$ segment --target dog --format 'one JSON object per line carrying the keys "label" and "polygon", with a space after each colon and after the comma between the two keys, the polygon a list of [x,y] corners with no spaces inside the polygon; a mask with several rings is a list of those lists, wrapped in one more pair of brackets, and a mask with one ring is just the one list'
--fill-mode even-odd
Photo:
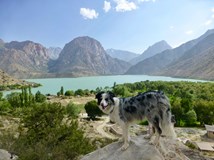
{"label": "dog", "polygon": [[123,98],[119,98],[115,96],[113,92],[107,91],[109,92],[100,92],[95,95],[97,100],[98,106],[104,113],[109,115],[111,121],[115,122],[121,126],[123,134],[122,139],[124,142],[123,147],[122,145],[121,150],[126,150],[129,146],[129,139],[128,128],[134,121],[139,120],[143,120],[145,117],[151,125],[154,131],[149,134],[146,138],[152,139],[151,138],[155,132],[156,136],[154,141],[150,141],[151,144],[158,145],[160,136],[162,135],[167,136],[174,138],[176,137],[175,133],[171,119],[173,119],[170,109],[170,103],[166,95],[161,91],[150,91],[142,93],[132,97]]}

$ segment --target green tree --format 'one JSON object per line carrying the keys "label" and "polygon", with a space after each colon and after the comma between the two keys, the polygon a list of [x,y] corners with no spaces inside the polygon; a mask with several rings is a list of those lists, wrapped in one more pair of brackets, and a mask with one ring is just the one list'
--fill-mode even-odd
{"label": "green tree", "polygon": [[74,103],[70,102],[66,107],[66,113],[70,116],[76,118],[77,118],[80,112],[79,106],[75,105]]}
{"label": "green tree", "polygon": [[0,93],[0,101],[1,101],[3,97],[3,93],[1,91]]}
{"label": "green tree", "polygon": [[35,101],[37,102],[41,102],[39,103],[45,102],[46,98],[46,96],[40,93],[42,92],[38,91],[37,91],[35,95]]}
{"label": "green tree", "polygon": [[65,96],[74,96],[74,92],[72,90],[68,90],[65,92]]}
{"label": "green tree", "polygon": [[187,125],[187,126],[191,126],[196,124],[197,120],[197,116],[195,111],[194,110],[190,110],[185,114],[184,119]]}
{"label": "green tree", "polygon": [[78,125],[77,121],[67,116],[65,120],[65,107],[62,107],[59,103],[55,103],[51,104],[44,103],[42,104],[36,104],[28,114],[23,118],[22,122],[27,130],[23,130],[14,145],[14,151],[18,154],[20,159],[48,160],[49,159],[54,160],[65,159],[69,159],[74,160],[78,158],[78,156],[86,154],[94,150],[95,148],[85,136],[83,131]]}
{"label": "green tree", "polygon": [[75,96],[84,96],[84,91],[81,89],[79,89],[75,91]]}
{"label": "green tree", "polygon": [[95,120],[96,116],[102,116],[103,114],[103,112],[98,108],[97,103],[94,99],[93,101],[91,101],[85,104],[85,108],[86,112],[87,113],[89,118],[93,120]]}
{"label": "green tree", "polygon": [[61,86],[60,93],[60,95],[64,95],[64,88],[65,87]]}

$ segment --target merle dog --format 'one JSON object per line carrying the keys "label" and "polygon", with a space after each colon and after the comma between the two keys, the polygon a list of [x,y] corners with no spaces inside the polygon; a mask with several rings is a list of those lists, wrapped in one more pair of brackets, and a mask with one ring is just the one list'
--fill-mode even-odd
{"label": "merle dog", "polygon": [[[156,134],[156,137],[154,141],[150,141],[150,143],[157,145],[159,142],[160,135],[169,136],[175,138],[175,134],[172,121],[171,123],[172,116],[170,109],[170,105],[169,101],[167,97],[163,92],[159,91],[150,91],[143,93],[139,93],[137,96],[124,98],[118,98],[111,92],[101,92],[96,95],[98,102],[99,107],[104,113],[109,114],[111,120],[117,123],[121,126],[123,133],[123,137],[124,144],[121,149],[124,150],[128,148],[129,144],[129,139],[128,130],[129,126],[133,121],[138,120],[142,120],[146,118],[152,126]],[[146,137],[150,139],[153,133]]]}

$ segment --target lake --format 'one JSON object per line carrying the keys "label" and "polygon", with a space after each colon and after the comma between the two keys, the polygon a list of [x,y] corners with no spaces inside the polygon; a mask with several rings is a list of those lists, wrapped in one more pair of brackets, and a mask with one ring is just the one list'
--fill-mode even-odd
{"label": "lake", "polygon": [[[94,90],[98,87],[102,87],[103,88],[107,86],[112,87],[115,81],[117,83],[115,84],[131,83],[149,80],[150,81],[183,81],[202,82],[206,82],[201,80],[188,79],[174,78],[161,76],[157,76],[137,75],[115,75],[113,76],[96,76],[88,77],[68,78],[58,78],[38,79],[26,79],[26,81],[34,82],[42,84],[42,86],[37,88],[32,88],[32,93],[36,94],[35,93],[39,90],[42,94],[48,94],[48,93],[56,95],[62,86],[64,87],[64,91],[69,90],[85,89]],[[5,95],[11,93],[11,91],[6,91],[2,93]]]}

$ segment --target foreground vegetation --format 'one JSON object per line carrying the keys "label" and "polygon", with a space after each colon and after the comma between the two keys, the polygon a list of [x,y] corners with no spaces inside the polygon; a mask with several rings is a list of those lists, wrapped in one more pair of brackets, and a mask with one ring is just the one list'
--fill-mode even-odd
{"label": "foreground vegetation", "polygon": [[6,98],[2,98],[2,93],[0,96],[0,111],[1,115],[13,118],[15,117],[20,119],[18,130],[18,137],[13,135],[17,135],[17,133],[2,132],[0,135],[0,148],[6,149],[10,152],[14,153],[19,156],[19,159],[28,160],[54,160],[77,159],[80,155],[84,155],[96,149],[95,145],[91,144],[94,142],[85,137],[83,129],[79,125],[76,118],[77,118],[80,111],[77,106],[70,102],[67,106],[63,106],[59,103],[45,103],[46,97],[38,91],[35,95],[31,94],[30,88],[23,88],[21,93],[12,93],[6,96]]}
{"label": "foreground vegetation", "polygon": [[[85,104],[85,106],[80,106],[70,103],[66,106],[63,106],[59,103],[46,103],[46,96],[38,91],[34,96],[31,92],[31,89],[23,87],[21,93],[12,93],[3,98],[3,95],[0,91],[0,116],[4,116],[10,118],[16,118],[20,120],[18,129],[16,134],[8,132],[4,132],[0,130],[0,148],[3,148],[18,155],[20,159],[26,160],[31,159],[39,160],[70,159],[76,159],[80,156],[88,153],[96,149],[94,142],[87,138],[83,130],[76,121],[81,110],[84,108],[91,120],[96,119],[96,116],[101,116],[102,114],[97,106],[96,101],[92,101]],[[115,85],[112,87],[98,88],[94,91],[84,90],[71,91],[73,90],[64,91],[63,86],[57,94],[60,97],[64,98],[72,96],[84,96],[93,95],[100,91],[112,90],[117,96],[122,96],[126,97],[135,95],[141,92],[152,90],[163,90],[170,100],[172,112],[175,116],[176,120],[176,126],[202,126],[205,124],[214,124],[214,83],[188,82],[168,82],[158,81],[154,82],[148,81],[144,81],[131,84],[130,82],[122,85]],[[4,125],[1,123],[0,127]]]}
{"label": "foreground vegetation", "polygon": [[160,90],[164,91],[169,98],[170,99],[172,112],[175,116],[176,120],[176,126],[202,126],[205,124],[214,124],[214,83],[208,82],[174,82],[154,81],[156,82],[148,81],[144,81],[142,82],[137,82],[132,84],[128,83],[121,85],[115,85],[113,88],[113,92],[117,95],[125,97],[135,95],[139,92],[143,92],[151,90]]}

